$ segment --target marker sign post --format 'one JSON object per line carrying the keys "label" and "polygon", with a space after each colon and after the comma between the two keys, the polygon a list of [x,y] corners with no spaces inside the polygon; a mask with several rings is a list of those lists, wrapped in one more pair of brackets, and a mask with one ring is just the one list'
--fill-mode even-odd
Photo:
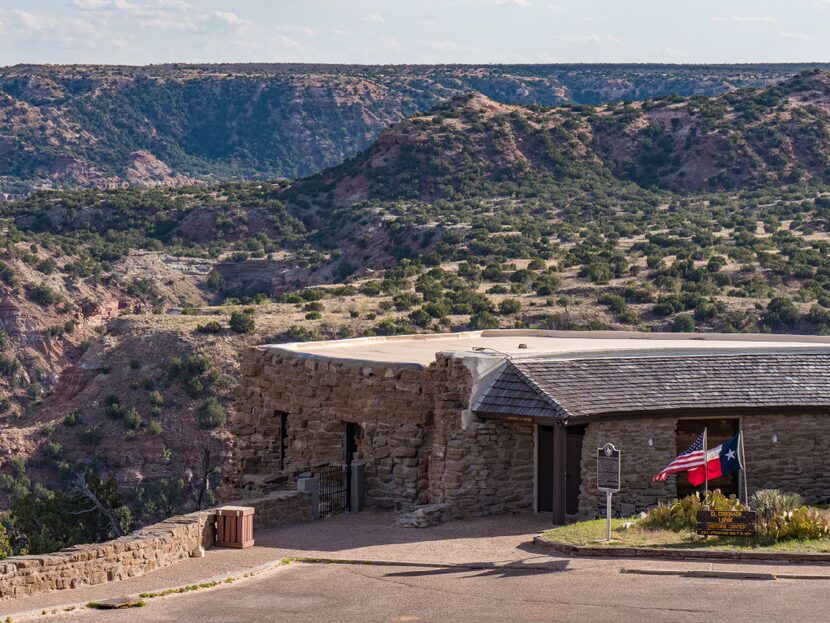
{"label": "marker sign post", "polygon": [[597,488],[606,493],[606,541],[611,542],[611,517],[612,499],[613,493],[620,492],[621,470],[621,452],[610,443],[606,443],[603,447],[597,449]]}

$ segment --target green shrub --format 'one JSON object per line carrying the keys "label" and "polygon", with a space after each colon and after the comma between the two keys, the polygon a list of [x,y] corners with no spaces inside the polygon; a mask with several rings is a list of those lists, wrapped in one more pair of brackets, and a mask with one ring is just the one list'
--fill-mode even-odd
{"label": "green shrub", "polygon": [[80,437],[83,442],[93,446],[96,446],[100,444],[103,438],[103,433],[99,424],[94,426],[90,426],[85,428]]}
{"label": "green shrub", "polygon": [[42,283],[36,286],[31,286],[27,287],[27,295],[30,300],[43,307],[47,307],[60,301],[62,298],[55,290],[45,283]]}
{"label": "green shrub", "polygon": [[252,334],[255,330],[255,310],[252,308],[247,308],[241,311],[235,311],[231,314],[229,322],[230,329],[235,333],[246,334]]}
{"label": "green shrub", "polygon": [[499,327],[499,319],[489,311],[483,310],[474,313],[471,315],[469,325],[470,329],[475,330],[495,329]]}
{"label": "green shrub", "polygon": [[115,401],[117,402],[108,403],[106,410],[107,416],[113,419],[119,419],[123,418],[126,412],[126,408],[119,402]]}
{"label": "green shrub", "polygon": [[68,427],[72,427],[83,422],[84,419],[83,414],[80,410],[76,409],[71,412],[64,417],[62,422],[64,426]]}
{"label": "green shrub", "polygon": [[221,332],[223,327],[218,321],[212,320],[203,325],[199,323],[196,328],[197,332],[205,334],[217,334]]}
{"label": "green shrub", "polygon": [[160,406],[164,403],[163,395],[158,391],[153,391],[148,395],[148,399],[151,405]]}
{"label": "green shrub", "polygon": [[795,510],[804,505],[804,500],[799,494],[792,492],[787,492],[775,489],[764,489],[756,492],[750,497],[750,506],[758,515],[759,521],[766,522],[770,521],[776,514]]}
{"label": "green shrub", "polygon": [[226,422],[226,416],[223,408],[219,402],[215,397],[209,397],[204,402],[197,415],[199,426],[204,429],[213,429],[223,427]]}
{"label": "green shrub", "polygon": [[278,339],[278,341],[295,342],[303,342],[316,341],[321,339],[320,332],[316,329],[309,329],[295,325],[288,328]]}
{"label": "green shrub", "polygon": [[788,540],[813,540],[830,538],[830,516],[827,511],[805,506],[793,510],[776,512],[768,521],[758,521],[757,529],[759,539],[765,542],[773,543]]}
{"label": "green shrub", "polygon": [[19,279],[13,268],[4,262],[0,261],[0,280],[10,287],[15,288],[19,285]]}
{"label": "green shrub", "polygon": [[[695,493],[680,500],[675,500],[670,504],[660,504],[646,513],[639,523],[642,528],[653,530],[692,531],[696,529],[697,519],[697,512],[703,509],[704,503],[699,493]],[[738,501],[734,495],[727,497],[718,489],[709,491],[705,501],[711,510],[744,510],[744,506]]]}
{"label": "green shrub", "polygon": [[520,312],[522,308],[522,304],[519,300],[515,299],[505,299],[499,303],[499,312],[504,315],[511,315]]}
{"label": "green shrub", "polygon": [[150,420],[147,425],[147,429],[148,433],[155,436],[160,435],[163,431],[163,426],[159,421],[155,420]]}
{"label": "green shrub", "polygon": [[128,428],[132,430],[137,430],[141,426],[143,422],[141,417],[137,410],[130,408],[132,409],[127,410],[122,419],[123,424]]}
{"label": "green shrub", "polygon": [[689,314],[678,314],[675,318],[672,325],[672,331],[677,332],[694,332],[695,328],[695,321],[693,316]]}

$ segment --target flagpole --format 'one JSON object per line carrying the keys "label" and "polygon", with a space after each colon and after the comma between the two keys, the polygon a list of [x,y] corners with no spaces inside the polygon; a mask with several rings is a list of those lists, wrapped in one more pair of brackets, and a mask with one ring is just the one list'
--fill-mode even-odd
{"label": "flagpole", "polygon": [[743,492],[747,509],[750,509],[749,502],[749,498],[747,482],[745,451],[742,427],[739,431],[739,448],[741,469],[744,487],[743,486],[744,491]]}
{"label": "flagpole", "polygon": [[703,450],[703,457],[704,463],[703,465],[705,477],[705,490],[703,504],[704,502],[704,508],[707,508],[708,488],[708,457],[707,455],[708,451],[707,447],[708,437],[707,430],[706,426],[704,429]]}

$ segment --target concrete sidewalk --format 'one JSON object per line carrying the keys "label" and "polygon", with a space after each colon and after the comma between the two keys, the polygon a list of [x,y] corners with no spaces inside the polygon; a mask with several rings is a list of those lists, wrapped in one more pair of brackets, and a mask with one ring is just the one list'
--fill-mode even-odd
{"label": "concrete sidewalk", "polygon": [[532,537],[549,527],[548,519],[535,514],[503,515],[457,521],[426,529],[400,528],[393,526],[394,513],[366,511],[356,514],[315,521],[273,530],[260,531],[255,535],[257,546],[246,550],[221,549],[208,551],[204,558],[187,560],[138,578],[64,591],[58,591],[21,599],[0,602],[1,618],[11,615],[14,620],[20,620],[20,613],[60,610],[67,605],[77,605],[121,595],[130,595],[232,577],[240,577],[254,570],[274,565],[289,557],[450,565],[489,565],[507,568],[580,570],[601,568],[614,574],[634,568],[649,572],[671,572],[679,567],[686,571],[710,572],[714,571],[745,573],[790,574],[794,573],[830,579],[830,566],[763,564],[746,564],[734,562],[693,562],[582,558],[551,555],[532,545]]}

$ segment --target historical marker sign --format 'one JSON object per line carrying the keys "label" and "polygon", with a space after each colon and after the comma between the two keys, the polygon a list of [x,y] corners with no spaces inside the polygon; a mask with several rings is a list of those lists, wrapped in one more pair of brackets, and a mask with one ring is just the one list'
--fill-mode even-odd
{"label": "historical marker sign", "polygon": [[704,536],[753,537],[756,533],[756,513],[752,511],[725,511],[703,510],[697,512],[697,534]]}
{"label": "historical marker sign", "polygon": [[613,444],[607,443],[602,447],[597,449],[597,488],[602,491],[609,492],[616,492],[620,491],[621,470],[621,452],[613,446]]}

